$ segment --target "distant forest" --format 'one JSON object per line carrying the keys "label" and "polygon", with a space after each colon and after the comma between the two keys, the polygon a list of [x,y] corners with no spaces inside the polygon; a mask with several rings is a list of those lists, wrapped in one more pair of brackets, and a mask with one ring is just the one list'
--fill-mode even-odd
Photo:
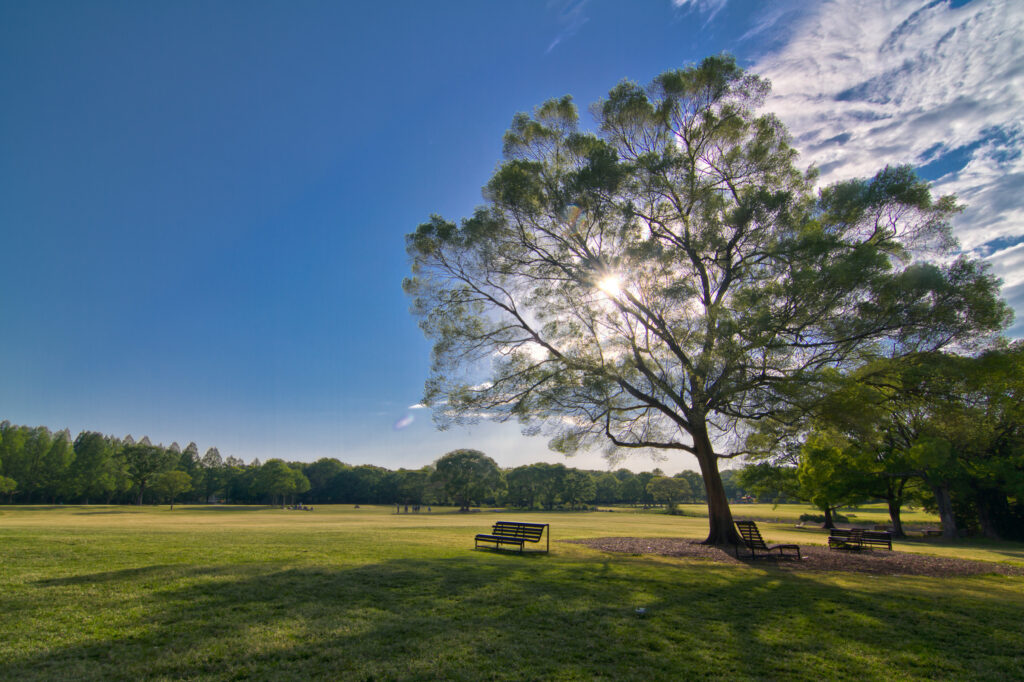
{"label": "distant forest", "polygon": [[[443,505],[463,502],[448,480],[432,464],[415,470],[394,470],[372,465],[351,465],[330,457],[311,462],[288,462],[278,459],[248,462],[232,456],[224,458],[214,446],[201,455],[195,443],[154,446],[146,436],[137,441],[129,435],[121,438],[85,430],[73,438],[68,430],[55,431],[43,426],[21,426],[0,422],[0,499],[10,504],[152,504],[170,501],[182,503],[293,504],[360,504]],[[474,487],[473,504],[552,509],[584,507],[593,504],[669,505],[704,501],[704,487],[700,474],[688,470],[670,478],[657,469],[637,474],[623,467],[613,472],[572,469],[562,464],[539,463],[508,469],[499,468],[479,453],[495,471],[488,485]],[[723,477],[731,499],[744,497],[735,472],[726,471]]]}

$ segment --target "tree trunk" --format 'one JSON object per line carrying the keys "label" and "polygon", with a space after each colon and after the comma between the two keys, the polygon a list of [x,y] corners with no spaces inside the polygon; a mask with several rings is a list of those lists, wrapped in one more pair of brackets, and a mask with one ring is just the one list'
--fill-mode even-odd
{"label": "tree trunk", "polygon": [[904,538],[906,537],[902,527],[901,518],[901,505],[898,500],[890,499],[888,502],[888,509],[893,530],[892,533],[893,537],[900,538]]}
{"label": "tree trunk", "polygon": [[990,539],[1003,540],[1002,536],[999,530],[999,521],[1009,515],[1009,504],[1004,494],[994,490],[982,490],[975,495],[976,507],[979,523],[983,536]]}
{"label": "tree trunk", "polygon": [[887,502],[889,514],[893,529],[892,531],[893,537],[900,538],[905,538],[906,536],[902,527],[901,516],[901,509],[903,498],[903,492],[908,479],[902,477],[898,482],[890,480],[887,486]]}
{"label": "tree trunk", "polygon": [[826,505],[823,507],[824,515],[824,521],[823,528],[831,530],[835,528],[833,513],[833,507]]}
{"label": "tree trunk", "polygon": [[741,544],[741,540],[736,530],[731,511],[718,468],[718,462],[709,439],[705,433],[694,435],[695,454],[700,466],[706,492],[709,523],[709,535],[702,543],[711,545]]}
{"label": "tree trunk", "polygon": [[935,497],[942,526],[943,538],[949,540],[954,540],[957,536],[957,526],[947,485],[933,485],[932,489]]}

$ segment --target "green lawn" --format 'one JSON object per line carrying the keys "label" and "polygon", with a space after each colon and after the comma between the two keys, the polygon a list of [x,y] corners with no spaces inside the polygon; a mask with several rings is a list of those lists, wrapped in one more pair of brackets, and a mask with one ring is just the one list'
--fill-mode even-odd
{"label": "green lawn", "polygon": [[[53,679],[667,679],[1021,679],[1024,675],[1024,577],[944,578],[779,571],[769,565],[737,566],[690,560],[612,555],[558,540],[612,535],[700,537],[707,530],[704,519],[627,512],[524,514],[521,518],[553,524],[551,555],[473,551],[472,535],[496,520],[521,517],[497,513],[395,515],[392,508],[318,507],[314,513],[261,508],[0,507],[0,678],[14,680]],[[1024,545],[899,543],[898,551],[930,551],[1024,564]],[[823,544],[824,534],[787,523],[761,525],[768,539]],[[637,606],[649,609],[646,618],[636,616]]]}

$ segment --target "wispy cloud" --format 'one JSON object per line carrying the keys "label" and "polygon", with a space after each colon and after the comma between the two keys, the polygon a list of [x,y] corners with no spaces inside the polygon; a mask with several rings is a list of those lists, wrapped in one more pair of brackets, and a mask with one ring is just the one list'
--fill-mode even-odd
{"label": "wispy cloud", "polygon": [[672,0],[672,4],[678,8],[694,11],[707,15],[705,21],[705,25],[711,22],[715,17],[727,4],[729,0]]}
{"label": "wispy cloud", "polygon": [[1015,244],[1024,231],[1024,98],[1024,4],[1010,0],[978,0],[968,3],[902,0],[882,4],[874,0],[836,0],[808,5],[792,0],[780,0],[744,36],[758,42],[783,15],[787,24],[785,42],[762,54],[750,69],[773,80],[773,94],[765,107],[777,113],[790,128],[805,163],[814,162],[822,172],[822,182],[871,175],[886,164],[912,163],[933,180],[936,193],[955,193],[969,208],[955,220],[955,231],[964,247],[988,258],[1009,289],[1020,286],[1024,264],[1015,251],[998,245]]}
{"label": "wispy cloud", "polygon": [[559,32],[550,44],[545,52],[546,54],[552,52],[556,46],[575,35],[588,20],[583,11],[589,0],[554,0],[548,3],[548,8],[557,12],[556,20],[560,28]]}

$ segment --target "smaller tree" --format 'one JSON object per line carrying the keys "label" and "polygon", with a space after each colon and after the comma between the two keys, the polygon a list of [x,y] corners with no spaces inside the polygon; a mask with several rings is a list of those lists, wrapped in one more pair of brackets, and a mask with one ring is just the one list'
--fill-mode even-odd
{"label": "smaller tree", "polygon": [[868,496],[865,491],[869,488],[870,482],[858,457],[859,452],[834,434],[819,432],[811,434],[801,450],[797,475],[801,496],[823,511],[825,517],[824,528],[834,528],[833,512],[838,507],[864,501]]}
{"label": "smaller tree", "polygon": [[494,460],[477,450],[467,449],[460,449],[448,453],[436,461],[434,477],[443,484],[446,494],[460,507],[460,511],[468,511],[470,504],[474,501],[479,502],[493,491],[500,484],[500,472]]}
{"label": "smaller tree", "polygon": [[[210,447],[200,461],[204,472],[202,478],[204,486],[203,493],[203,502],[208,503],[223,489],[225,481],[226,465],[216,447]],[[189,443],[186,452],[195,447],[195,443]]]}
{"label": "smaller tree", "polygon": [[272,505],[276,504],[277,497],[280,496],[282,509],[286,503],[286,496],[297,491],[300,483],[304,481],[305,490],[309,490],[309,481],[299,472],[289,467],[283,460],[274,458],[269,460],[258,468],[253,467],[256,471],[252,484],[253,493],[270,495]]}
{"label": "smaller tree", "polygon": [[738,470],[738,483],[747,491],[755,496],[759,502],[768,501],[776,504],[801,499],[796,466],[778,465],[767,462],[748,463],[744,468]]}
{"label": "smaller tree", "polygon": [[309,491],[311,487],[310,480],[298,469],[293,467],[291,470],[291,484],[287,494],[292,494],[292,503],[296,504],[296,497]]}
{"label": "smaller tree", "polygon": [[192,489],[192,478],[187,472],[179,470],[172,470],[163,472],[156,475],[152,480],[150,487],[157,495],[165,499],[169,499],[170,505],[170,509],[173,510],[174,501],[177,496]]}
{"label": "smaller tree", "polygon": [[664,503],[670,511],[675,509],[678,502],[692,494],[688,481],[682,478],[671,478],[662,476],[651,478],[647,485],[647,491],[655,501]]}
{"label": "smaller tree", "polygon": [[704,490],[705,488],[701,474],[695,471],[685,470],[673,476],[676,478],[685,479],[689,485],[691,493],[685,500],[687,502],[705,502],[705,497]]}
{"label": "smaller tree", "polygon": [[620,494],[621,484],[618,478],[614,474],[606,473],[598,477],[595,482],[596,490],[596,501],[599,503],[611,504],[620,501]]}
{"label": "smaller tree", "polygon": [[169,453],[163,448],[149,444],[148,438],[144,438],[137,444],[128,445],[121,450],[127,467],[127,473],[137,490],[137,504],[141,506],[146,489],[151,486],[154,477],[163,472],[168,470],[177,463],[178,456]]}
{"label": "smaller tree", "polygon": [[576,505],[582,503],[584,504],[593,500],[596,494],[596,487],[593,478],[587,473],[573,469],[567,472],[563,480],[563,488],[562,497],[564,501],[570,505],[570,509],[575,509]]}
{"label": "smaller tree", "polygon": [[622,501],[634,506],[640,501],[645,491],[643,482],[637,475],[634,475],[621,481],[619,494]]}

